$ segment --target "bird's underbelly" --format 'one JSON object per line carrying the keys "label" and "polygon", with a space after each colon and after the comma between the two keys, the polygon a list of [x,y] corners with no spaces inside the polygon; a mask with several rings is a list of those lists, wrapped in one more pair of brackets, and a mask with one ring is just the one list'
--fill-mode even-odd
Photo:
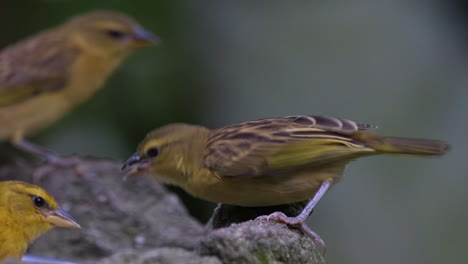
{"label": "bird's underbelly", "polygon": [[298,171],[281,175],[272,175],[257,177],[235,177],[229,178],[227,177],[206,183],[201,187],[196,186],[186,189],[194,195],[213,202],[243,206],[249,207],[268,206],[286,204],[304,201],[311,199],[324,181],[330,180],[334,183],[337,183],[343,172],[344,165],[336,165],[332,166]]}
{"label": "bird's underbelly", "polygon": [[4,141],[10,139],[14,136],[22,135],[26,136],[40,131],[59,119],[70,110],[71,104],[60,94],[49,93],[49,94],[39,95],[35,97],[16,104],[0,107],[0,141]]}

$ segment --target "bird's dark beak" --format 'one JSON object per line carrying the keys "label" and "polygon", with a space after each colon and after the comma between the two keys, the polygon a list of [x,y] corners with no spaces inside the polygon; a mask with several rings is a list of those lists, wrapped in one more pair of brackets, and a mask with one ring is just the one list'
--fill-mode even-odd
{"label": "bird's dark beak", "polygon": [[158,44],[160,41],[158,37],[153,34],[142,27],[138,26],[134,30],[132,41],[132,46],[137,47],[149,46]]}
{"label": "bird's dark beak", "polygon": [[121,169],[122,171],[131,166],[134,164],[135,164],[142,160],[142,158],[136,153],[134,153],[131,157],[127,159],[127,160],[124,164]]}
{"label": "bird's dark beak", "polygon": [[126,161],[122,167],[122,171],[126,171],[125,173],[124,180],[133,177],[143,174],[150,166],[151,164],[150,159],[146,158],[135,153]]}
{"label": "bird's dark beak", "polygon": [[59,208],[57,209],[48,211],[44,213],[45,217],[45,221],[49,223],[54,226],[72,228],[81,228],[81,227],[73,217],[66,212]]}

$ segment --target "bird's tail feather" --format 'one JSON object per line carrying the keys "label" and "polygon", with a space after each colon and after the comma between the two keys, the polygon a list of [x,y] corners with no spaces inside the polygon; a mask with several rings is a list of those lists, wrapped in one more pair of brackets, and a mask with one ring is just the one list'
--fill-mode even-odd
{"label": "bird's tail feather", "polygon": [[404,154],[419,155],[441,155],[445,153],[450,149],[450,145],[442,141],[437,140],[423,139],[406,138],[394,137],[380,137],[379,143],[372,146],[376,150],[381,152],[392,153]]}

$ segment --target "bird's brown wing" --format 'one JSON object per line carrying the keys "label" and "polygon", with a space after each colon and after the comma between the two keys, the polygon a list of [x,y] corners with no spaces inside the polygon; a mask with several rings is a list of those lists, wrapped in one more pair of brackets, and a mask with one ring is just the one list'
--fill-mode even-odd
{"label": "bird's brown wing", "polygon": [[315,116],[289,116],[291,117],[274,118],[252,121],[215,130],[210,134],[204,159],[205,166],[218,176],[258,176],[300,166],[318,164],[351,156],[360,153],[373,152],[374,150],[351,138],[350,135],[359,130],[367,129],[374,126],[364,124],[360,124],[353,121],[331,117]]}
{"label": "bird's brown wing", "polygon": [[70,69],[72,64],[80,53],[77,49],[69,45],[62,35],[51,34],[47,32],[14,45],[6,48],[0,51],[0,107],[14,104],[28,99],[38,94],[56,91],[66,87]]}

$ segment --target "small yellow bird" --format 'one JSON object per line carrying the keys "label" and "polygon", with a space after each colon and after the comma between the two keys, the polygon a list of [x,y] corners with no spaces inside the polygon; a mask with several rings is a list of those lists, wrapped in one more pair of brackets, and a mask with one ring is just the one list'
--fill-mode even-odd
{"label": "small yellow bird", "polygon": [[10,140],[20,149],[39,155],[53,162],[54,157],[37,146],[23,139],[23,137],[45,129],[75,107],[89,98],[102,86],[108,77],[135,48],[152,45],[157,42],[156,37],[139,25],[136,21],[124,14],[106,11],[97,11],[74,17],[62,25],[38,34],[4,49],[0,51],[0,125],[0,141]]}
{"label": "small yellow bird", "polygon": [[413,139],[379,136],[369,131],[373,126],[339,118],[316,116],[289,116],[247,122],[218,129],[212,131],[204,127],[185,124],[171,124],[150,132],[137,148],[137,152],[126,161],[122,170],[128,169],[127,177],[142,174],[152,175],[163,182],[180,186],[192,195],[214,202],[249,207],[271,206],[305,201],[309,201],[303,211],[296,217],[288,217],[281,212],[259,217],[298,226],[324,247],[324,242],[304,222],[316,204],[331,186],[339,181],[347,163],[359,157],[385,153],[421,155],[442,155],[449,149],[449,145],[441,141],[421,139]]}
{"label": "small yellow bird", "polygon": [[53,197],[40,187],[23,182],[15,181],[4,181],[0,183],[0,263],[8,258],[21,259],[31,241],[55,227],[65,227],[80,228],[80,226],[70,215],[59,208],[57,203]]}

